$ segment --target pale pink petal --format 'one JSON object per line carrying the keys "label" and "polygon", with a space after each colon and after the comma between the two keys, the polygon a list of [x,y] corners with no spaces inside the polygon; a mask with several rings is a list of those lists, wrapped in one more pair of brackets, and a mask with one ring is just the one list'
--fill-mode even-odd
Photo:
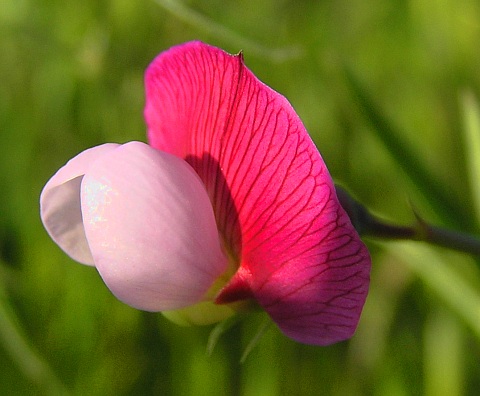
{"label": "pale pink petal", "polygon": [[83,264],[94,265],[92,257],[84,233],[80,202],[80,184],[84,175],[95,160],[119,146],[116,144],[105,144],[84,151],[72,159],[57,172],[47,183],[43,189],[40,198],[40,209],[42,222],[52,239],[73,259]]}
{"label": "pale pink petal", "polygon": [[86,233],[97,269],[111,291],[122,301],[136,308],[153,311],[177,309],[201,301],[215,280],[226,270],[227,260],[221,249],[212,207],[202,183],[194,171],[185,161],[139,142],[133,142],[124,145],[97,160],[82,180],[82,209]]}
{"label": "pale pink petal", "polygon": [[219,229],[231,256],[239,261],[240,270],[216,300],[223,303],[253,296],[265,308],[285,334],[298,341],[315,344],[327,344],[349,338],[355,330],[366,297],[369,282],[370,256],[339,203],[327,168],[300,120],[286,99],[260,82],[245,66],[241,55],[233,56],[198,41],[176,47],[160,55],[149,68],[146,75],[147,99],[145,114],[149,130],[149,140],[154,147],[170,152],[188,161],[204,182],[213,205]]}

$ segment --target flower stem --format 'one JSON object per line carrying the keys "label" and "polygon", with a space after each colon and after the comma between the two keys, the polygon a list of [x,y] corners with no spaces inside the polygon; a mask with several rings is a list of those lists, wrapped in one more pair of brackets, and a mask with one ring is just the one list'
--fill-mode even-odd
{"label": "flower stem", "polygon": [[409,240],[422,241],[431,244],[475,255],[480,256],[480,240],[479,238],[467,233],[446,229],[428,224],[428,223],[415,213],[416,219],[416,223],[410,226],[400,226],[387,222],[372,214],[361,204],[349,195],[342,187],[336,186],[337,195],[341,204],[349,216],[358,233],[362,236],[379,238],[391,240]]}

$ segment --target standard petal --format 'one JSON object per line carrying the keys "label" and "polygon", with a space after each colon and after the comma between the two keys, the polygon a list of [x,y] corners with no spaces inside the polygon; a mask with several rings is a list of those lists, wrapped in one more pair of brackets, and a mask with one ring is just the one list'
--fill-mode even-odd
{"label": "standard petal", "polygon": [[57,172],[47,183],[43,189],[40,198],[40,209],[42,222],[52,239],[73,259],[83,264],[94,265],[85,235],[80,204],[80,184],[84,175],[95,160],[118,147],[118,144],[104,144],[84,151],[72,159]]}
{"label": "standard petal", "polygon": [[81,196],[86,235],[98,270],[110,290],[122,301],[138,309],[156,311],[177,309],[201,301],[214,282],[227,268],[227,261],[221,249],[212,207],[201,181],[191,167],[184,161],[172,155],[158,151],[143,143],[130,142],[97,160],[83,179]]}
{"label": "standard petal", "polygon": [[146,75],[147,101],[145,112],[151,145],[187,160],[203,180],[213,205],[218,226],[232,257],[240,262],[240,270],[219,296],[218,302],[230,302],[240,298],[255,297],[288,336],[304,343],[327,344],[349,338],[355,329],[366,297],[369,282],[370,260],[368,253],[339,203],[327,168],[299,118],[285,98],[260,82],[245,66],[241,55],[233,56],[198,41],[176,47],[160,55],[149,68]]}

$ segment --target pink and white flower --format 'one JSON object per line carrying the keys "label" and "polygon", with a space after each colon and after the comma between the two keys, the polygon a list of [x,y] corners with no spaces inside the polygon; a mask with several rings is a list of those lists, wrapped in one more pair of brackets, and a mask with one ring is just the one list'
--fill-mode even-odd
{"label": "pink and white flower", "polygon": [[108,287],[116,297],[135,308],[151,311],[178,311],[180,317],[193,323],[205,323],[224,318],[254,301],[264,309],[288,337],[303,343],[324,345],[350,338],[355,330],[368,292],[370,264],[369,254],[337,199],[334,186],[324,162],[296,113],[285,98],[259,81],[244,64],[242,55],[230,55],[217,48],[198,42],[190,42],[170,49],[156,57],[146,72],[146,117],[149,143],[105,144],[85,151],[70,161],[49,180],[41,194],[41,218],[50,236],[74,260],[96,267]]}

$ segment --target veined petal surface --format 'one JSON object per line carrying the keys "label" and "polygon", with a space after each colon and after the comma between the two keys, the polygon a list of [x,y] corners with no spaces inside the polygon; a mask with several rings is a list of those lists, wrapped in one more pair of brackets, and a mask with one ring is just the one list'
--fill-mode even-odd
{"label": "veined petal surface", "polygon": [[97,269],[110,290],[122,301],[136,308],[151,311],[171,310],[185,307],[201,301],[214,282],[227,268],[227,260],[222,251],[212,207],[203,185],[198,176],[186,162],[170,154],[156,150],[143,143],[133,142],[124,145],[97,160],[82,180],[81,202],[86,234]]}
{"label": "veined petal surface", "polygon": [[52,239],[73,259],[83,264],[94,265],[92,256],[84,232],[80,200],[80,186],[83,177],[95,160],[118,147],[118,144],[109,143],[91,148],[80,153],[61,168],[57,172],[47,183],[43,189],[40,198],[40,210],[42,222]]}
{"label": "veined petal surface", "polygon": [[217,298],[217,302],[222,303],[253,297],[261,304],[286,335],[300,342],[325,345],[349,338],[355,330],[368,291],[370,264],[369,254],[337,199],[332,180],[318,151],[292,107],[285,98],[262,83],[245,67],[242,54],[233,56],[198,41],[175,47],[157,57],[146,72],[147,101],[145,111],[151,146],[185,159],[190,163],[204,183],[213,206],[218,227],[231,257],[238,262],[239,270]]}

